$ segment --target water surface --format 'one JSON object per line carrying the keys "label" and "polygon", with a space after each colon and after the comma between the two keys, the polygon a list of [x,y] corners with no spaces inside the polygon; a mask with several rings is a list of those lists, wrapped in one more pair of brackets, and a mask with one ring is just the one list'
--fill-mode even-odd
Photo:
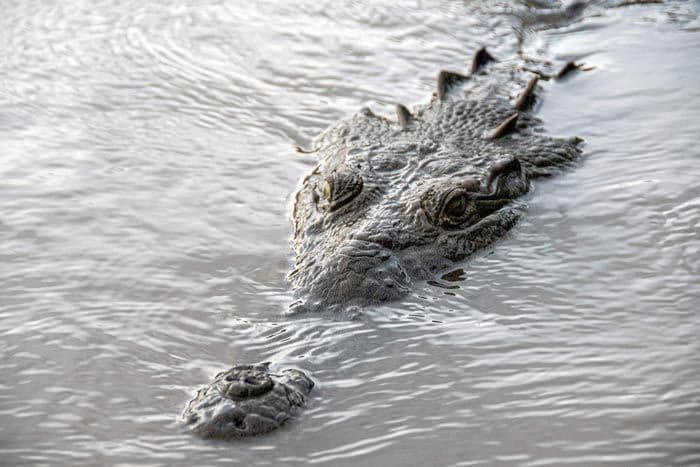
{"label": "water surface", "polygon": [[[5,2],[0,24],[0,456],[6,465],[441,465],[700,465],[700,149],[700,27],[696,3],[679,2],[608,9],[593,5],[576,21],[561,21],[554,2],[528,7],[485,2],[321,3],[69,1],[52,4],[37,1]],[[464,264],[464,281],[423,283],[405,300],[366,310],[358,321],[335,315],[282,317],[290,299],[285,277],[291,261],[289,211],[293,190],[314,159],[294,152],[330,124],[366,105],[387,116],[395,102],[414,104],[428,100],[439,68],[466,69],[472,50],[486,44],[498,58],[537,57],[558,64],[577,58],[595,69],[545,86],[545,97],[538,110],[551,134],[583,136],[586,155],[574,170],[535,185],[525,218],[508,238]],[[306,369],[319,384],[302,419],[272,435],[237,443],[205,442],[179,431],[175,420],[195,388],[235,361],[265,361]]]}

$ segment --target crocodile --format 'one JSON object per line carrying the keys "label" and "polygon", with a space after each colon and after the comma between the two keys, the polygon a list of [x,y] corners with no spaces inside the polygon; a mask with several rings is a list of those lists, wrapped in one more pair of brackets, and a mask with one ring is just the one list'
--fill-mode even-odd
{"label": "crocodile", "polygon": [[[542,134],[542,122],[532,112],[546,74],[529,72],[509,61],[497,61],[484,47],[475,53],[469,72],[439,71],[436,89],[428,103],[411,109],[399,103],[394,119],[378,115],[366,108],[322,133],[308,152],[318,155],[318,164],[304,177],[294,197],[293,211],[295,264],[288,276],[296,302],[291,306],[293,311],[351,310],[374,304],[398,299],[411,291],[411,285],[457,266],[464,259],[502,238],[516,223],[523,211],[523,203],[518,200],[530,190],[532,180],[549,176],[575,162],[581,153],[580,137],[554,138]],[[195,434],[208,438],[237,438],[272,431],[300,414],[315,383],[297,368],[274,372],[268,363],[251,365],[238,365],[217,375],[212,383],[202,388],[186,406],[181,423]],[[560,78],[579,67],[571,62],[552,78]]]}

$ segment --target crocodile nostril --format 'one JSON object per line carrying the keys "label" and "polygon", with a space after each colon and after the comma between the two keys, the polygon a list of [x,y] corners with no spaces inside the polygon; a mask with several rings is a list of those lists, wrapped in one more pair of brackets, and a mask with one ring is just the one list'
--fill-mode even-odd
{"label": "crocodile nostril", "polygon": [[238,418],[233,421],[235,427],[239,429],[240,430],[246,430],[247,426],[245,422],[245,418]]}
{"label": "crocodile nostril", "polygon": [[263,381],[259,378],[255,376],[246,376],[243,380],[245,384],[249,385],[250,386],[259,386],[263,384]]}
{"label": "crocodile nostril", "polygon": [[238,372],[234,372],[230,374],[225,378],[226,384],[221,385],[220,390],[222,394],[231,399],[235,400],[239,400],[262,395],[273,389],[274,383],[269,375],[259,372],[250,372],[250,369]]}
{"label": "crocodile nostril", "polygon": [[235,429],[243,431],[247,430],[246,415],[243,411],[236,410],[235,411],[228,413],[222,415],[220,422],[222,425],[226,425],[233,426]]}

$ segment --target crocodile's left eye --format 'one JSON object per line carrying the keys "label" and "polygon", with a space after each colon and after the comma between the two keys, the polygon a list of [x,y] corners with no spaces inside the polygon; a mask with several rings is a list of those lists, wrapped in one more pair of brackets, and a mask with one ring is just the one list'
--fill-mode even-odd
{"label": "crocodile's left eye", "polygon": [[445,206],[443,210],[443,215],[447,216],[452,218],[461,217],[465,211],[467,206],[468,200],[465,194],[458,194],[448,201]]}
{"label": "crocodile's left eye", "polygon": [[331,200],[332,198],[333,191],[333,187],[330,181],[326,180],[324,180],[321,186],[321,194],[324,200]]}
{"label": "crocodile's left eye", "polygon": [[346,168],[338,168],[325,178],[321,182],[318,186],[319,196],[318,207],[328,212],[333,211],[347,204],[355,198],[362,190],[363,186],[363,182],[360,176]]}

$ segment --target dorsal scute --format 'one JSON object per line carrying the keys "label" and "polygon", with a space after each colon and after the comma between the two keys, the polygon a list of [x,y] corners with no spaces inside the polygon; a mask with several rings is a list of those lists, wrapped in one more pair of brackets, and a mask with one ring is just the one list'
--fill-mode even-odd
{"label": "dorsal scute", "polygon": [[396,107],[396,111],[398,122],[402,129],[406,129],[413,117],[411,113],[406,106],[397,103]]}
{"label": "dorsal scute", "polygon": [[524,111],[530,108],[534,102],[535,93],[535,89],[539,79],[537,75],[531,78],[526,87],[523,91],[518,97],[514,106],[516,110],[520,111]]}
{"label": "dorsal scute", "polygon": [[439,100],[443,100],[450,88],[459,83],[467,80],[470,78],[467,76],[456,72],[444,70],[441,70],[438,75],[437,80],[437,96]]}
{"label": "dorsal scute", "polygon": [[485,65],[491,62],[495,61],[495,59],[488,51],[485,47],[481,47],[475,54],[472,60],[471,67],[471,73],[474,74],[478,72],[483,69]]}
{"label": "dorsal scute", "polygon": [[508,117],[499,124],[494,128],[488,131],[484,132],[484,139],[498,139],[503,137],[515,131],[519,116],[517,112]]}

